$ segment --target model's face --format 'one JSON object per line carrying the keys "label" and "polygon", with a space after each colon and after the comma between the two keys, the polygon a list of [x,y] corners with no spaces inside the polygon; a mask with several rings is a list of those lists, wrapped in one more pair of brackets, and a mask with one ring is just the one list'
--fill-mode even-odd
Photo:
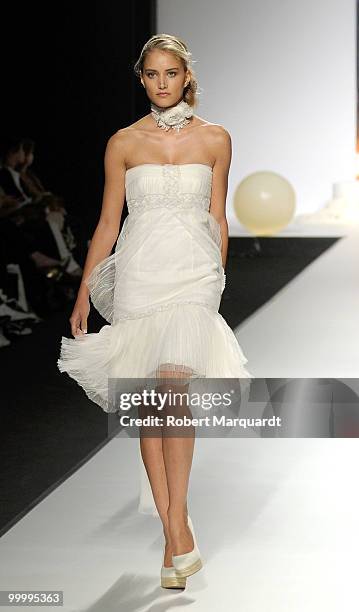
{"label": "model's face", "polygon": [[[181,60],[177,59],[174,55],[166,51],[155,49],[147,55],[144,63],[141,81],[151,102],[163,108],[168,108],[177,104],[183,97],[183,91],[190,79],[189,73],[185,71]],[[167,93],[161,97],[160,93]]]}

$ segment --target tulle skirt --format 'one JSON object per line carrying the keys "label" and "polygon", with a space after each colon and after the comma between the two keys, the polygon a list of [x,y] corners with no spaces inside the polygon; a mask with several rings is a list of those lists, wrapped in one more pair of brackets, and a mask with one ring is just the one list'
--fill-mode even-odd
{"label": "tulle skirt", "polygon": [[182,376],[187,380],[193,378],[246,378],[251,376],[244,366],[247,361],[233,333],[221,315],[198,305],[189,304],[185,305],[175,305],[141,318],[120,321],[112,325],[104,325],[98,333],[89,333],[76,339],[62,338],[61,349],[61,359],[57,362],[61,372],[67,372],[84,390],[90,399],[95,402],[107,412],[116,412],[118,403],[111,404],[111,395],[108,391],[108,379],[127,378],[158,378],[163,373],[173,372]]}

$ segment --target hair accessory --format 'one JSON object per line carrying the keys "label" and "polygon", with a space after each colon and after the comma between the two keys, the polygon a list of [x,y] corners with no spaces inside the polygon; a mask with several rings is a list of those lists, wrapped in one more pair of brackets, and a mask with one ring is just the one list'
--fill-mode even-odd
{"label": "hair accessory", "polygon": [[189,118],[193,116],[194,112],[193,108],[183,100],[173,107],[164,109],[151,102],[151,113],[159,128],[166,130],[175,129],[178,131],[189,123]]}

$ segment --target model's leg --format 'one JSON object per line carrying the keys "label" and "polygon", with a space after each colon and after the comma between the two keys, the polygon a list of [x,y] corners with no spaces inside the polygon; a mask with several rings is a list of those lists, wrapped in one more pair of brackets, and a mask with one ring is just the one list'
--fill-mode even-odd
{"label": "model's leg", "polygon": [[[169,496],[166,473],[163,454],[162,438],[148,438],[142,437],[140,441],[141,454],[150,483],[156,507],[162,522],[165,541],[165,547],[163,563],[165,567],[170,567],[173,565],[172,558],[172,554],[181,554],[172,548],[170,534],[168,510],[169,512]],[[185,512],[187,517],[187,503],[185,503]],[[181,538],[181,534],[177,537]]]}
{"label": "model's leg", "polygon": [[[187,526],[187,492],[194,445],[194,427],[189,435],[186,427],[185,437],[170,437],[169,430],[166,430],[163,437],[158,437],[158,429],[155,437],[151,437],[150,429],[146,428],[142,431],[146,434],[140,437],[141,454],[150,483],[156,507],[162,522],[166,544],[165,546],[164,565],[168,567],[172,566],[172,554],[181,554],[193,549],[193,539],[190,531]],[[159,374],[159,378],[178,378],[189,374],[167,369]],[[171,407],[171,413],[180,416],[184,414],[192,416],[187,407],[181,406],[174,411]],[[156,408],[151,412],[147,407],[145,411],[138,410],[141,417],[151,413],[159,417],[159,412]],[[174,385],[166,384],[157,386],[157,391],[163,391],[174,390]],[[188,385],[180,385],[176,390],[182,393],[188,391]],[[178,428],[179,436],[183,433],[183,428]],[[167,467],[165,463],[165,453],[167,457]],[[170,495],[170,486],[172,490],[172,495]]]}
{"label": "model's leg", "polygon": [[[152,428],[144,427],[140,429],[140,447],[142,459],[145,467],[150,484],[155,504],[162,522],[165,540],[164,567],[170,567],[173,565],[172,560],[172,554],[174,554],[171,547],[169,527],[168,511],[169,507],[169,496],[166,471],[164,462],[163,451],[163,441],[161,428]],[[156,406],[152,408],[141,406],[139,408],[139,416],[142,418],[149,415],[158,416],[161,415]]]}
{"label": "model's leg", "polygon": [[141,454],[150,483],[156,507],[163,525],[163,531],[165,539],[165,547],[164,564],[166,568],[172,566],[172,550],[170,544],[170,537],[168,519],[168,514],[169,498],[166,473],[163,456],[162,437],[151,438],[149,437],[141,437],[140,442]]}
{"label": "model's leg", "polygon": [[[163,455],[168,487],[168,524],[172,553],[177,555],[192,551],[194,544],[192,535],[187,523],[187,498],[190,472],[192,463],[195,437],[195,429],[191,426],[167,426],[163,426]],[[165,410],[166,414],[170,414],[176,417],[192,416],[187,402],[179,399]],[[169,383],[165,383],[160,386],[162,391],[183,394],[188,393],[188,384],[176,384],[175,379]],[[175,371],[170,373],[172,379],[180,378],[187,375]]]}

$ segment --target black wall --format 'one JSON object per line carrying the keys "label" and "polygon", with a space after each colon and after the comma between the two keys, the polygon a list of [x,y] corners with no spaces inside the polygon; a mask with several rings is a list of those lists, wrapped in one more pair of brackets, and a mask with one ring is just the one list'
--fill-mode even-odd
{"label": "black wall", "polygon": [[133,66],[145,41],[155,32],[155,2],[151,0],[135,0],[127,4],[112,0],[101,2],[60,2],[17,4],[8,2],[2,11],[1,56],[1,79],[2,89],[1,136],[12,134],[32,137],[38,143],[34,167],[49,189],[65,196],[69,210],[81,216],[87,236],[93,232],[100,211],[103,186],[103,157],[107,139],[116,131],[149,112],[149,104],[143,90],[133,72]]}

